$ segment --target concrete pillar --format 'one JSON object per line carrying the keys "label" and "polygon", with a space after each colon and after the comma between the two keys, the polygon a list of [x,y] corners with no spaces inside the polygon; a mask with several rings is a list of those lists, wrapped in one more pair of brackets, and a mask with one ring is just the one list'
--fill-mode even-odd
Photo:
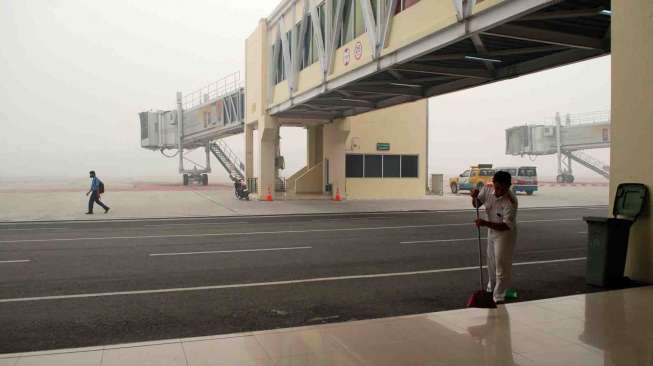
{"label": "concrete pillar", "polygon": [[342,196],[345,196],[346,186],[345,163],[346,145],[346,141],[350,133],[349,122],[343,119],[334,120],[331,124],[324,125],[323,132],[323,148],[325,160],[328,160],[328,168],[326,163],[324,169],[328,169],[328,178],[326,170],[323,175],[325,185],[330,182],[333,188],[331,196],[335,196],[336,190],[339,189]]}
{"label": "concrete pillar", "polygon": [[260,157],[260,174],[258,178],[259,192],[259,197],[264,198],[268,193],[268,189],[274,196],[275,188],[275,182],[277,174],[277,169],[275,165],[276,156],[279,131],[279,126],[276,118],[268,116],[264,116],[262,121],[259,121],[259,127],[260,147],[259,151]]}
{"label": "concrete pillar", "polygon": [[251,123],[245,125],[244,137],[245,139],[245,174],[246,178],[253,178],[254,176],[254,130],[255,124]]}
{"label": "concrete pillar", "polygon": [[323,159],[323,128],[320,124],[320,126],[307,127],[307,165],[309,168],[314,166],[320,163]]}
{"label": "concrete pillar", "polygon": [[653,43],[650,38],[653,33],[653,2],[649,0],[612,1],[612,93],[610,206],[612,206],[617,185],[624,182],[634,182],[647,184],[649,191],[648,208],[631,229],[626,274],[632,278],[653,283],[653,218],[651,214],[653,206],[653,177],[650,167],[653,161],[653,124],[651,120],[653,113],[653,71]]}

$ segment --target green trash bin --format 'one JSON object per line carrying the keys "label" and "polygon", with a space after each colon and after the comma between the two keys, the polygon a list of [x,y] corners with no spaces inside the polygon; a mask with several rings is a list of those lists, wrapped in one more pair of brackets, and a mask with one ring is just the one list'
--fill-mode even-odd
{"label": "green trash bin", "polygon": [[604,287],[619,286],[623,281],[623,276],[626,259],[630,226],[634,223],[641,212],[646,201],[647,188],[644,184],[630,183],[625,183],[618,186],[613,209],[614,218],[600,217],[583,217],[588,225],[588,245],[586,275],[586,282],[591,285]]}

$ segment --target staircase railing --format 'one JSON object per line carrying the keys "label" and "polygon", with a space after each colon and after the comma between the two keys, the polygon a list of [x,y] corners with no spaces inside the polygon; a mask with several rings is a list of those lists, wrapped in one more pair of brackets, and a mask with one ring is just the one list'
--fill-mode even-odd
{"label": "staircase railing", "polygon": [[571,158],[589,169],[590,169],[608,179],[610,175],[609,169],[609,165],[605,164],[591,155],[584,153],[580,151],[568,152]]}
{"label": "staircase railing", "polygon": [[[221,140],[214,140],[210,146],[211,150],[225,168],[230,174],[232,178],[244,179],[244,172],[245,166],[242,162],[229,146],[225,142]],[[226,161],[221,160],[225,159]]]}

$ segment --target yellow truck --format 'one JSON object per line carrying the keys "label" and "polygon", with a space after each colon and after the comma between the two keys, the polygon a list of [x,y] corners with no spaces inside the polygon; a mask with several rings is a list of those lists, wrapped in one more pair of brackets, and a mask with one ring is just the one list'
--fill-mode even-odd
{"label": "yellow truck", "polygon": [[495,169],[492,168],[492,164],[479,164],[477,165],[471,166],[469,170],[466,170],[457,177],[450,178],[449,183],[452,193],[456,194],[461,190],[466,190],[470,191],[475,188],[480,189],[484,186],[492,183],[492,178],[495,173]]}

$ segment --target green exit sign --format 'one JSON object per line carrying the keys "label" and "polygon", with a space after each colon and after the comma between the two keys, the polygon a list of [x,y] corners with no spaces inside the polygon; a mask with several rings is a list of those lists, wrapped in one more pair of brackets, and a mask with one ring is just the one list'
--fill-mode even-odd
{"label": "green exit sign", "polygon": [[377,143],[376,148],[377,146],[377,151],[389,151],[390,149],[390,143]]}

